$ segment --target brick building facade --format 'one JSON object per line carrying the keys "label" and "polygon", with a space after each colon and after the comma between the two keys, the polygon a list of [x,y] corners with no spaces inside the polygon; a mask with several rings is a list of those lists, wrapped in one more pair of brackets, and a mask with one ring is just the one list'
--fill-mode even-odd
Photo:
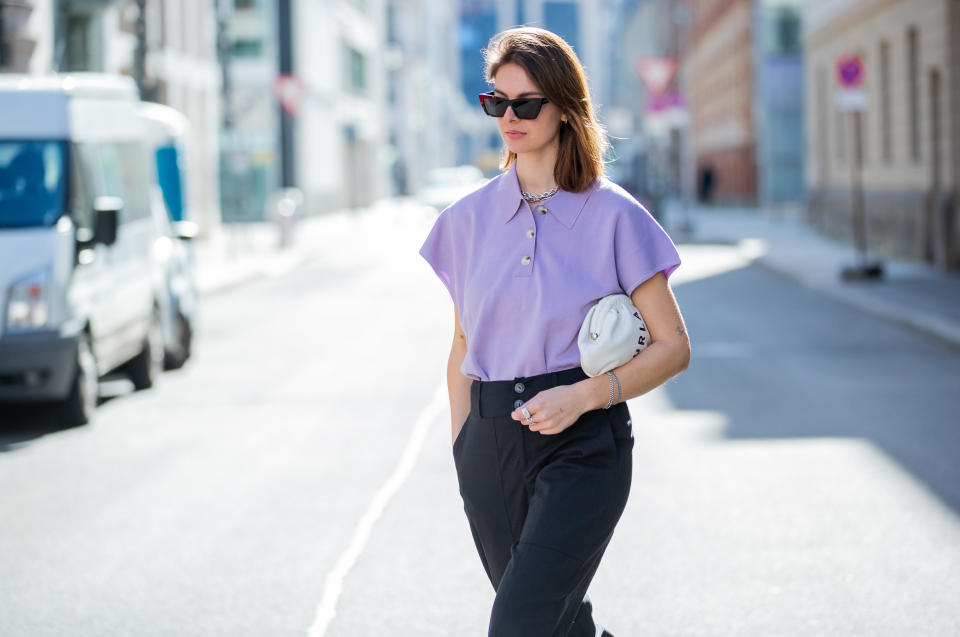
{"label": "brick building facade", "polygon": [[695,150],[695,167],[698,178],[709,168],[714,176],[714,199],[724,202],[755,202],[757,195],[756,145],[753,108],[752,0],[694,0],[693,5],[693,25],[685,72],[689,79],[692,137],[691,141]]}

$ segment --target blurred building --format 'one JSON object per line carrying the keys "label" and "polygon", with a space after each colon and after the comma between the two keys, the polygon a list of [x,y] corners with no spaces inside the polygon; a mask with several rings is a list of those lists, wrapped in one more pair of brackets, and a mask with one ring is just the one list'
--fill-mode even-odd
{"label": "blurred building", "polygon": [[[49,19],[52,6],[51,0],[0,0],[0,72],[15,73],[29,73],[36,48],[42,39],[43,29],[38,27]],[[49,56],[37,55],[37,59]]]}
{"label": "blurred building", "polygon": [[692,145],[695,153],[695,168],[700,182],[706,174],[712,174],[714,197],[723,201],[754,203],[757,197],[757,172],[755,122],[753,98],[754,83],[753,66],[753,6],[751,0],[694,0],[691,44],[686,61],[692,92],[688,97],[691,104]]}
{"label": "blurred building", "polygon": [[427,0],[386,0],[386,75],[387,149],[393,193],[403,195],[415,193],[424,187],[427,173],[430,169],[464,163],[458,152],[462,131],[471,125],[472,103],[468,104],[459,87],[460,72],[457,35],[459,14],[456,3]]}
{"label": "blurred building", "polygon": [[683,136],[688,127],[688,115],[679,76],[667,84],[668,99],[656,98],[650,94],[642,79],[639,70],[642,61],[653,59],[681,59],[688,38],[690,11],[685,2],[678,0],[629,0],[620,5],[611,46],[609,107],[604,109],[606,121],[617,160],[607,169],[610,176],[646,204],[654,215],[660,214],[662,197],[679,196],[684,176],[682,160]]}
{"label": "blurred building", "polygon": [[297,0],[293,5],[294,73],[304,87],[304,94],[295,124],[296,154],[296,183],[304,191],[308,213],[369,205],[389,192],[389,173],[391,158],[387,149],[386,89],[384,60],[385,22],[385,0],[331,0],[324,2]]}
{"label": "blurred building", "polygon": [[271,0],[230,0],[221,10],[222,31],[221,59],[226,85],[221,137],[221,194],[224,220],[232,222],[262,220],[268,217],[267,207],[269,196],[279,185],[278,142],[278,104],[274,87],[278,71],[276,3]]}
{"label": "blurred building", "polygon": [[[193,216],[204,232],[215,232],[220,223],[219,163],[219,126],[221,106],[221,80],[216,48],[216,18],[214,2],[188,2],[184,0],[140,0],[145,9],[142,19],[143,68],[137,71],[138,11],[136,0],[126,0],[116,3],[104,16],[103,32],[106,51],[104,71],[134,76],[139,81],[143,99],[166,104],[183,113],[190,122],[187,175],[187,196]],[[75,4],[85,7],[93,3],[86,0],[80,0]]]}
{"label": "blurred building", "polygon": [[688,77],[691,108],[692,145],[697,183],[701,191],[709,173],[715,199],[722,202],[770,204],[787,201],[800,201],[804,198],[802,165],[803,151],[801,16],[799,0],[692,0],[693,24],[684,72]]}
{"label": "blurred building", "polygon": [[54,72],[91,71],[129,75],[139,80],[142,98],[167,104],[183,112],[190,119],[188,201],[194,218],[205,232],[215,229],[219,222],[218,163],[219,74],[214,45],[214,4],[169,0],[0,0],[1,34],[0,70],[38,74]]}
{"label": "blurred building", "polygon": [[[881,253],[934,262],[945,268],[960,268],[960,223],[957,211],[957,190],[960,183],[960,41],[960,3],[956,0],[810,0],[805,13],[806,107],[808,138],[806,178],[810,193],[810,221],[836,237],[852,236],[851,191],[855,160],[860,155],[869,247]],[[839,108],[835,65],[841,56],[855,54],[863,61],[866,104],[859,118]]]}
{"label": "blurred building", "polygon": [[802,37],[802,0],[754,0],[753,28],[754,120],[755,127],[758,203],[764,206],[804,202],[806,198],[804,175],[804,89]]}

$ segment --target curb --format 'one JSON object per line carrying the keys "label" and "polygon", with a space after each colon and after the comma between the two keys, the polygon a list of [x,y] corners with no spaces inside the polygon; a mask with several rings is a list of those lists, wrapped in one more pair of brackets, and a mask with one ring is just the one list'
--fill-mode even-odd
{"label": "curb", "polygon": [[790,279],[803,286],[839,302],[855,308],[877,318],[900,325],[939,339],[954,347],[960,348],[960,327],[935,315],[914,310],[907,312],[897,305],[882,301],[855,289],[834,287],[817,283],[798,274],[794,269],[761,256],[753,261],[770,271]]}

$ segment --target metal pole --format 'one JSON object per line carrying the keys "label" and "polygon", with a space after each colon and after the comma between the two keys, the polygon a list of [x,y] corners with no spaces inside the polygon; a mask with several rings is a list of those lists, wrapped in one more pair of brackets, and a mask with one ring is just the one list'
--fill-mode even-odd
{"label": "metal pole", "polygon": [[153,97],[149,93],[145,84],[146,32],[145,16],[146,6],[146,0],[136,0],[137,12],[137,16],[135,22],[135,31],[136,45],[134,53],[134,61],[133,65],[134,79],[137,86],[141,99],[146,100]]}
{"label": "metal pole", "polygon": [[[280,76],[293,75],[293,46],[291,30],[291,0],[278,0],[278,50],[279,54],[278,69]],[[281,187],[295,187],[293,121],[283,108],[279,108],[280,128]]]}
{"label": "metal pole", "polygon": [[869,279],[883,278],[883,264],[879,261],[871,263],[868,259],[868,248],[863,190],[862,183],[862,146],[861,112],[855,109],[851,113],[851,154],[851,208],[854,239],[859,261],[852,266],[842,269],[841,276],[846,280]]}
{"label": "metal pole", "polygon": [[867,264],[867,251],[865,225],[863,205],[863,195],[861,179],[861,145],[860,122],[860,112],[855,110],[851,112],[852,128],[852,150],[851,174],[853,230],[861,267]]}
{"label": "metal pole", "polygon": [[229,132],[233,127],[233,120],[231,102],[231,96],[232,88],[230,68],[231,58],[231,44],[229,35],[228,12],[227,0],[214,0],[215,4],[217,32],[217,52],[220,65],[221,77],[222,126],[224,131]]}
{"label": "metal pole", "polygon": [[2,71],[6,60],[6,38],[4,32],[4,11],[5,3],[1,0],[0,1],[0,71]]}

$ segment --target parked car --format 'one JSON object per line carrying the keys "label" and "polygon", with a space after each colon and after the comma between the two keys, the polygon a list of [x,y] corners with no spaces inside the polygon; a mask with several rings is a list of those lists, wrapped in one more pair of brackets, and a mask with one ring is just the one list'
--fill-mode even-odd
{"label": "parked car", "polygon": [[131,79],[91,73],[47,76],[0,75],[0,343],[0,410],[4,401],[43,401],[56,403],[61,420],[68,426],[88,423],[98,401],[100,376],[119,369],[127,373],[137,390],[151,387],[162,370],[164,354],[162,316],[163,299],[153,252],[159,236],[149,195],[154,183],[136,87]]}
{"label": "parked car", "polygon": [[150,195],[157,234],[153,252],[158,272],[159,299],[164,347],[164,367],[169,370],[181,367],[190,357],[198,315],[199,295],[193,272],[192,252],[187,242],[197,235],[197,224],[190,219],[191,211],[187,203],[185,183],[187,160],[186,142],[189,125],[185,116],[177,110],[161,104],[141,103],[137,111],[144,122],[155,184]]}

